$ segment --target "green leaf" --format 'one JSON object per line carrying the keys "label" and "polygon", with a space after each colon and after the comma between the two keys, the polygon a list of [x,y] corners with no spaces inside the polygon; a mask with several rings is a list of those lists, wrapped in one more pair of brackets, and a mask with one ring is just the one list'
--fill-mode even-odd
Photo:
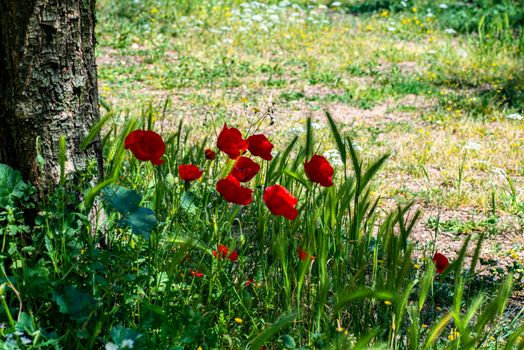
{"label": "green leaf", "polygon": [[0,164],[0,208],[15,207],[16,201],[24,197],[24,193],[25,194],[29,187],[23,180],[20,172],[16,170],[5,164]]}
{"label": "green leaf", "polygon": [[128,213],[134,212],[139,208],[139,204],[141,200],[141,195],[134,190],[127,189],[120,186],[114,185],[103,188],[102,193],[104,199],[109,206],[115,210],[123,214]]}
{"label": "green leaf", "polygon": [[185,191],[182,196],[181,201],[181,206],[183,210],[191,214],[195,214],[196,213],[198,208],[195,204],[197,199],[194,193],[193,193],[189,191]]}
{"label": "green leaf", "polygon": [[306,180],[296,173],[288,169],[285,169],[284,172],[286,175],[303,185],[303,186],[309,190],[311,190],[311,186],[309,182],[306,181]]}
{"label": "green leaf", "polygon": [[92,307],[94,306],[92,297],[88,294],[78,291],[75,287],[71,286],[66,286],[63,290],[59,292],[55,291],[53,295],[53,299],[59,307],[59,312],[70,315],[70,318],[76,321],[82,322],[88,319],[89,313]]}
{"label": "green leaf", "polygon": [[120,225],[124,225],[130,227],[134,234],[138,234],[143,236],[148,240],[152,230],[157,226],[158,222],[156,217],[154,211],[148,208],[139,208],[132,212],[125,215],[119,222]]}
{"label": "green leaf", "polygon": [[86,137],[85,137],[80,146],[81,150],[85,150],[93,141],[98,134],[99,134],[102,127],[106,124],[108,120],[114,116],[114,112],[113,111],[109,111],[106,115],[97,122],[91,129]]}
{"label": "green leaf", "polygon": [[286,334],[284,336],[283,334],[282,340],[286,348],[291,349],[292,349],[296,348],[296,344],[294,340],[290,335]]}
{"label": "green leaf", "polygon": [[329,123],[339,151],[341,156],[342,161],[345,166],[347,159],[346,147],[345,145],[340,134],[336,125],[329,111],[325,110],[325,113]]}
{"label": "green leaf", "polygon": [[249,341],[248,345],[250,349],[259,349],[265,343],[275,334],[281,329],[295,320],[298,316],[297,312],[290,312],[282,316],[271,325],[263,330],[260,334],[257,335]]}
{"label": "green leaf", "polygon": [[135,342],[143,335],[132,329],[128,328],[121,325],[117,325],[111,329],[110,335],[115,345],[117,345],[119,349],[130,349],[134,348]]}
{"label": "green leaf", "polygon": [[312,126],[312,121],[310,117],[307,119],[306,136],[306,146],[305,150],[306,154],[306,160],[310,160],[313,155],[314,139],[314,134]]}

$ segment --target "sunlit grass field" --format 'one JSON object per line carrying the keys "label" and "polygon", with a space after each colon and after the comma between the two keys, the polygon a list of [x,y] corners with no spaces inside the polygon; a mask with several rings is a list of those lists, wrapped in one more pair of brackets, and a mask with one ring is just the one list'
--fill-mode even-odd
{"label": "sunlit grass field", "polygon": [[383,153],[392,154],[374,190],[388,205],[414,200],[425,214],[417,225],[415,237],[425,241],[433,236],[435,229],[428,221],[458,222],[452,231],[440,226],[442,249],[452,254],[456,252],[456,242],[472,231],[486,230],[489,217],[495,220],[488,229],[496,231],[492,242],[487,244],[485,252],[509,263],[515,251],[523,259],[524,122],[522,116],[524,101],[524,83],[523,34],[516,29],[514,7],[500,4],[476,12],[454,2],[431,3],[421,2],[360,2],[138,1],[132,6],[125,2],[104,0],[99,2],[98,66],[101,97],[123,116],[146,114],[149,104],[163,112],[156,117],[161,130],[174,130],[181,119],[192,129],[192,136],[216,133],[224,122],[240,126],[247,126],[266,112],[271,116],[261,129],[281,145],[304,132],[304,120],[311,115],[320,134],[326,137],[320,145],[320,151],[336,158],[337,154],[326,127],[324,111],[329,110],[345,134],[351,136],[365,158],[372,159]]}

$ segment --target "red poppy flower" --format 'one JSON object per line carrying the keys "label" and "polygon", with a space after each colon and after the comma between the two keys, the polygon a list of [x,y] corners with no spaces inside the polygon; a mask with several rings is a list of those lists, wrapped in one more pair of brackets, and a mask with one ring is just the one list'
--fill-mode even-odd
{"label": "red poppy flower", "polygon": [[234,251],[228,256],[229,250],[226,245],[220,244],[218,245],[217,246],[217,250],[213,250],[213,255],[218,258],[226,258],[233,262],[237,261],[238,259],[238,252]]}
{"label": "red poppy flower", "polygon": [[243,205],[247,205],[251,203],[252,199],[252,190],[247,188],[242,187],[238,179],[233,176],[229,175],[224,179],[218,181],[216,185],[216,189],[225,200],[232,203]]}
{"label": "red poppy flower", "polygon": [[447,257],[444,255],[438,252],[436,252],[432,260],[435,264],[436,268],[436,272],[439,273],[439,274],[444,272],[448,266],[449,265],[449,261]]}
{"label": "red poppy flower", "polygon": [[272,156],[271,152],[274,146],[267,138],[265,135],[261,134],[251,135],[247,140],[248,144],[249,144],[248,148],[252,155],[258,156],[265,160],[271,160]]}
{"label": "red poppy flower", "polygon": [[196,277],[203,277],[204,275],[201,271],[195,270],[190,270],[191,276]]}
{"label": "red poppy flower", "polygon": [[214,151],[210,149],[206,149],[204,152],[205,156],[206,159],[210,160],[214,160],[216,156],[216,152],[214,152]]}
{"label": "red poppy flower", "polygon": [[227,255],[229,251],[227,247],[228,246],[226,246],[222,244],[218,244],[217,247],[217,251],[213,250],[213,254],[215,257],[219,257],[220,254],[220,257],[225,258]]}
{"label": "red poppy flower", "polygon": [[197,166],[190,164],[183,164],[178,166],[179,176],[185,181],[193,181],[201,177],[203,173],[203,170],[200,170]]}
{"label": "red poppy flower", "polygon": [[241,156],[236,162],[229,175],[236,177],[240,182],[247,182],[253,178],[257,174],[260,169],[260,165],[253,161],[249,158]]}
{"label": "red poppy flower", "polygon": [[218,148],[225,153],[232,159],[235,159],[239,157],[242,151],[246,150],[248,147],[248,142],[242,138],[242,136],[239,130],[235,128],[228,128],[226,123],[221,132],[218,137],[217,144]]}
{"label": "red poppy flower", "polygon": [[310,255],[307,251],[303,250],[299,245],[297,248],[297,251],[299,260],[304,261],[308,259],[309,256],[310,260],[314,260],[315,258],[314,256]]}
{"label": "red poppy flower", "polygon": [[304,165],[305,171],[308,177],[311,181],[319,184],[325,187],[330,187],[333,185],[332,178],[334,171],[332,167],[325,157],[318,155],[314,155],[309,162],[305,162]]}
{"label": "red poppy flower", "polygon": [[233,251],[228,257],[229,260],[233,262],[236,262],[238,259],[238,253],[237,251]]}
{"label": "red poppy flower", "polygon": [[294,220],[298,214],[298,213],[295,207],[298,201],[287,189],[282,186],[278,185],[274,185],[266,188],[263,195],[263,199],[266,205],[272,214],[282,216],[290,220]]}
{"label": "red poppy flower", "polygon": [[248,287],[251,285],[255,285],[255,284],[254,280],[250,279],[247,279],[245,283],[245,286]]}
{"label": "red poppy flower", "polygon": [[165,144],[161,136],[155,132],[144,130],[134,130],[125,138],[125,148],[130,150],[139,161],[150,161],[153,165],[161,165],[164,161],[160,159],[163,155],[165,151]]}

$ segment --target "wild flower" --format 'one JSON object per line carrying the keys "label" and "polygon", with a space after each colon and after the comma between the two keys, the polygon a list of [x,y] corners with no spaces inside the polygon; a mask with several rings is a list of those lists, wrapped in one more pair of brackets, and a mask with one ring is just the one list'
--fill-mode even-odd
{"label": "wild flower", "polygon": [[209,160],[214,160],[216,156],[216,152],[214,152],[214,151],[210,149],[206,149],[204,153],[205,154],[205,158]]}
{"label": "wild flower", "polygon": [[482,149],[482,145],[478,143],[472,141],[468,141],[463,147],[463,150],[480,150]]}
{"label": "wild flower", "polygon": [[165,144],[161,136],[154,131],[142,130],[136,130],[128,134],[124,142],[125,148],[130,150],[137,159],[141,161],[150,161],[154,165],[159,165],[165,163],[161,158],[165,151]]}
{"label": "wild flower", "polygon": [[440,274],[444,272],[448,266],[449,262],[448,258],[444,255],[438,252],[436,252],[433,257],[433,259],[432,259],[435,264],[436,270],[436,272]]}
{"label": "wild flower", "polygon": [[273,215],[282,216],[290,220],[294,220],[297,216],[298,212],[295,207],[298,201],[287,189],[282,186],[278,185],[274,185],[266,188],[263,195],[263,199],[266,205]]}
{"label": "wild flower", "polygon": [[225,179],[219,180],[216,185],[216,189],[225,200],[234,204],[247,205],[251,203],[252,199],[252,189],[241,187],[239,180],[233,176],[229,175]]}
{"label": "wild flower", "polygon": [[241,152],[245,151],[248,147],[248,142],[242,138],[242,136],[239,130],[235,128],[228,128],[225,123],[221,132],[218,137],[217,143],[217,147],[223,152],[227,154],[231,159],[235,159],[240,156]]}
{"label": "wild flower", "polygon": [[236,262],[238,259],[238,252],[236,251],[231,252],[228,256],[229,251],[228,247],[222,244],[218,244],[220,245],[217,245],[217,250],[213,250],[213,255],[218,258],[226,258],[232,262]]}
{"label": "wild flower", "polygon": [[247,182],[251,180],[258,173],[260,169],[260,165],[255,162],[249,158],[242,156],[237,159],[236,163],[229,174],[234,177],[239,180],[237,181],[243,182]]}
{"label": "wild flower", "polygon": [[198,166],[191,164],[182,164],[178,166],[179,175],[181,179],[188,182],[196,180],[202,176],[203,172]]}
{"label": "wild flower", "polygon": [[323,154],[323,155],[328,161],[331,165],[336,166],[343,166],[343,164],[341,156],[339,151],[334,149],[333,150],[329,150],[324,153]]}
{"label": "wild flower", "polygon": [[333,168],[330,164],[325,157],[318,155],[314,155],[310,160],[305,162],[304,165],[305,171],[308,177],[311,181],[319,184],[325,187],[330,187],[334,185],[332,179],[334,172]]}
{"label": "wild flower", "polygon": [[265,135],[261,134],[251,135],[247,140],[248,144],[249,144],[248,149],[252,154],[261,158],[268,161],[272,159],[272,155],[271,152],[274,146],[267,138]]}

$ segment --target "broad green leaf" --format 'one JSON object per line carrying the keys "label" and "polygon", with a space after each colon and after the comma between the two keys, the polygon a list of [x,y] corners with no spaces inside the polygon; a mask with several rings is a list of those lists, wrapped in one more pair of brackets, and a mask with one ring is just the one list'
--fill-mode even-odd
{"label": "broad green leaf", "polygon": [[111,329],[110,335],[113,341],[118,347],[118,349],[130,349],[134,348],[135,342],[143,335],[132,329],[128,328],[121,325],[117,325]]}
{"label": "broad green leaf", "polygon": [[0,164],[0,208],[13,207],[16,205],[16,201],[22,198],[28,189],[29,186],[23,181],[21,174],[18,170],[16,170],[5,164]]}
{"label": "broad green leaf", "polygon": [[139,208],[132,212],[125,215],[119,222],[120,225],[124,225],[129,227],[132,229],[133,233],[141,235],[148,239],[152,230],[157,226],[158,222],[156,217],[154,211],[148,208]]}
{"label": "broad green leaf", "polygon": [[133,212],[139,208],[139,204],[141,200],[141,196],[134,190],[127,189],[117,185],[105,187],[102,191],[103,198],[110,207],[119,212],[123,214]]}
{"label": "broad green leaf", "polygon": [[53,299],[59,307],[59,312],[70,315],[70,318],[76,321],[82,322],[88,319],[91,308],[94,307],[92,297],[88,294],[78,291],[75,287],[71,286],[66,286],[63,290],[59,292],[55,291],[53,295]]}
{"label": "broad green leaf", "polygon": [[285,347],[289,349],[293,349],[296,348],[296,344],[294,340],[290,335],[286,334],[284,336],[283,334],[282,340]]}

